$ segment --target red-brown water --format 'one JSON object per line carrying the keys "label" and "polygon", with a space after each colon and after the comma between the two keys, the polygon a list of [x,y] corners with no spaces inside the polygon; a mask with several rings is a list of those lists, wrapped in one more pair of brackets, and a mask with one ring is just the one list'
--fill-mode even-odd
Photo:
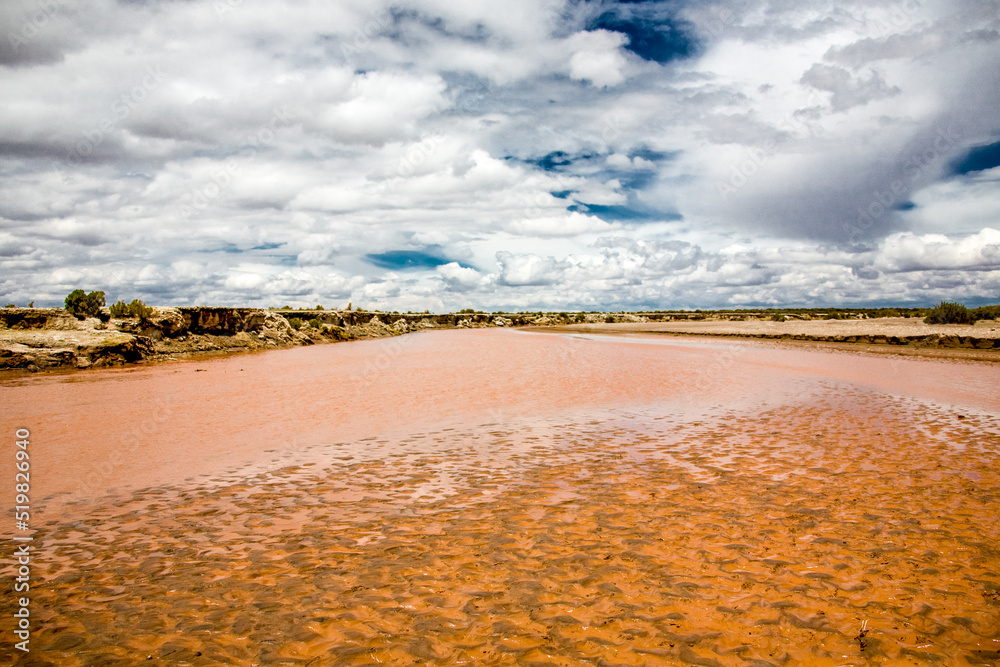
{"label": "red-brown water", "polygon": [[[395,338],[122,370],[29,378],[2,385],[5,479],[13,479],[13,432],[21,426],[31,430],[37,590],[33,588],[33,656],[58,664],[427,664],[955,664],[994,660],[1000,647],[1000,555],[997,544],[1000,371],[996,366],[649,337],[605,338],[478,330],[430,332]],[[0,496],[13,507],[12,483]],[[8,595],[0,613],[10,620]]]}

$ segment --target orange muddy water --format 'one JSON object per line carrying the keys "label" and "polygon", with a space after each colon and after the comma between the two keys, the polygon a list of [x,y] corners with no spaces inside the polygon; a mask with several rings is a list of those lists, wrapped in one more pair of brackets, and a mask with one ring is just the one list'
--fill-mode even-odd
{"label": "orange muddy water", "polygon": [[[1000,366],[650,336],[572,336],[489,329],[428,332],[402,337],[125,369],[22,378],[1,383],[5,535],[31,535],[30,654],[13,649],[14,594],[0,596],[1,661],[24,665],[798,665],[997,664],[1000,652]],[[32,532],[18,532],[13,523],[15,429],[30,429]]]}

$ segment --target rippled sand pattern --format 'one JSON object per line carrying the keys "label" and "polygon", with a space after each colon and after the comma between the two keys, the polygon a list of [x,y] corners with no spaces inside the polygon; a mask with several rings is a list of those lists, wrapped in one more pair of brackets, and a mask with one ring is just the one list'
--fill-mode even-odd
{"label": "rippled sand pattern", "polygon": [[399,441],[373,440],[314,447],[308,460],[270,474],[236,474],[192,488],[150,488],[66,523],[50,522],[35,536],[45,553],[36,567],[42,582],[32,593],[37,647],[21,664],[147,665],[764,665],[995,664],[1000,656],[1000,566],[998,419],[859,391],[853,395],[809,397],[806,407],[784,407],[760,414],[721,411],[700,421],[651,411],[605,413],[586,419],[427,432]]}

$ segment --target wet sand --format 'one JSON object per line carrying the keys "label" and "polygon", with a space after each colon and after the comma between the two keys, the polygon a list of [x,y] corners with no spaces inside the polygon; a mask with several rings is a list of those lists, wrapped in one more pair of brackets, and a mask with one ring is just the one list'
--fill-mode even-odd
{"label": "wet sand", "polygon": [[[1000,372],[987,365],[775,348],[753,343],[611,339],[483,330],[436,332],[393,339],[71,377],[32,378],[0,386],[5,432],[29,423],[41,513],[36,513],[32,653],[16,664],[363,665],[367,664],[742,665],[994,664],[1000,656],[1000,548],[998,544]],[[12,601],[7,595],[0,614],[11,619]]]}

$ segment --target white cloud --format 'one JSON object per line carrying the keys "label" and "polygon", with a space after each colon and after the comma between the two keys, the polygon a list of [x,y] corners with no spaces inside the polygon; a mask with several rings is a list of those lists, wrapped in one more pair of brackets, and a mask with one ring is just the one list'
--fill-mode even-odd
{"label": "white cloud", "polygon": [[596,217],[585,215],[576,211],[557,216],[535,217],[528,217],[515,220],[506,225],[507,230],[517,234],[542,237],[577,236],[587,233],[597,233],[609,231],[614,226]]}
{"label": "white cloud", "polygon": [[1000,230],[986,228],[977,233],[955,241],[942,234],[917,235],[906,232],[887,237],[877,255],[873,265],[883,271],[904,272],[935,270],[957,270],[1000,271]]}
{"label": "white cloud", "polygon": [[473,289],[482,283],[483,277],[479,272],[472,268],[462,266],[456,262],[451,262],[436,268],[437,273],[441,276],[450,291],[463,292]]}
{"label": "white cloud", "polygon": [[542,257],[537,255],[521,254],[515,254],[505,251],[501,251],[496,253],[496,260],[500,267],[500,271],[498,280],[501,284],[512,287],[548,285],[554,284],[560,280],[566,268],[566,263],[557,261],[552,257]]}
{"label": "white cloud", "polygon": [[[520,0],[501,4],[414,0],[402,6],[365,0],[232,3],[221,15],[214,0],[162,3],[62,0],[50,23],[20,51],[0,47],[0,81],[8,102],[0,110],[0,295],[7,301],[58,304],[76,284],[159,303],[363,302],[393,309],[455,307],[655,307],[769,303],[931,301],[940,298],[994,298],[998,280],[992,252],[1000,199],[996,168],[957,176],[951,172],[970,147],[994,143],[1000,96],[1000,21],[977,2],[848,4],[833,11],[824,3],[683,2],[675,7],[689,23],[668,28],[697,42],[692,54],[659,64],[642,59],[625,33],[592,28],[596,15],[623,11],[623,3]],[[21,4],[0,9],[0,35],[21,28]],[[663,18],[663,3],[628,3],[628,14]],[[371,260],[398,251],[413,253],[412,267]]]}
{"label": "white cloud", "polygon": [[573,52],[569,60],[569,72],[571,77],[578,80],[585,80],[599,87],[615,86],[625,81],[628,62],[619,48],[627,41],[621,33],[597,30],[577,33],[568,40],[568,46]]}

